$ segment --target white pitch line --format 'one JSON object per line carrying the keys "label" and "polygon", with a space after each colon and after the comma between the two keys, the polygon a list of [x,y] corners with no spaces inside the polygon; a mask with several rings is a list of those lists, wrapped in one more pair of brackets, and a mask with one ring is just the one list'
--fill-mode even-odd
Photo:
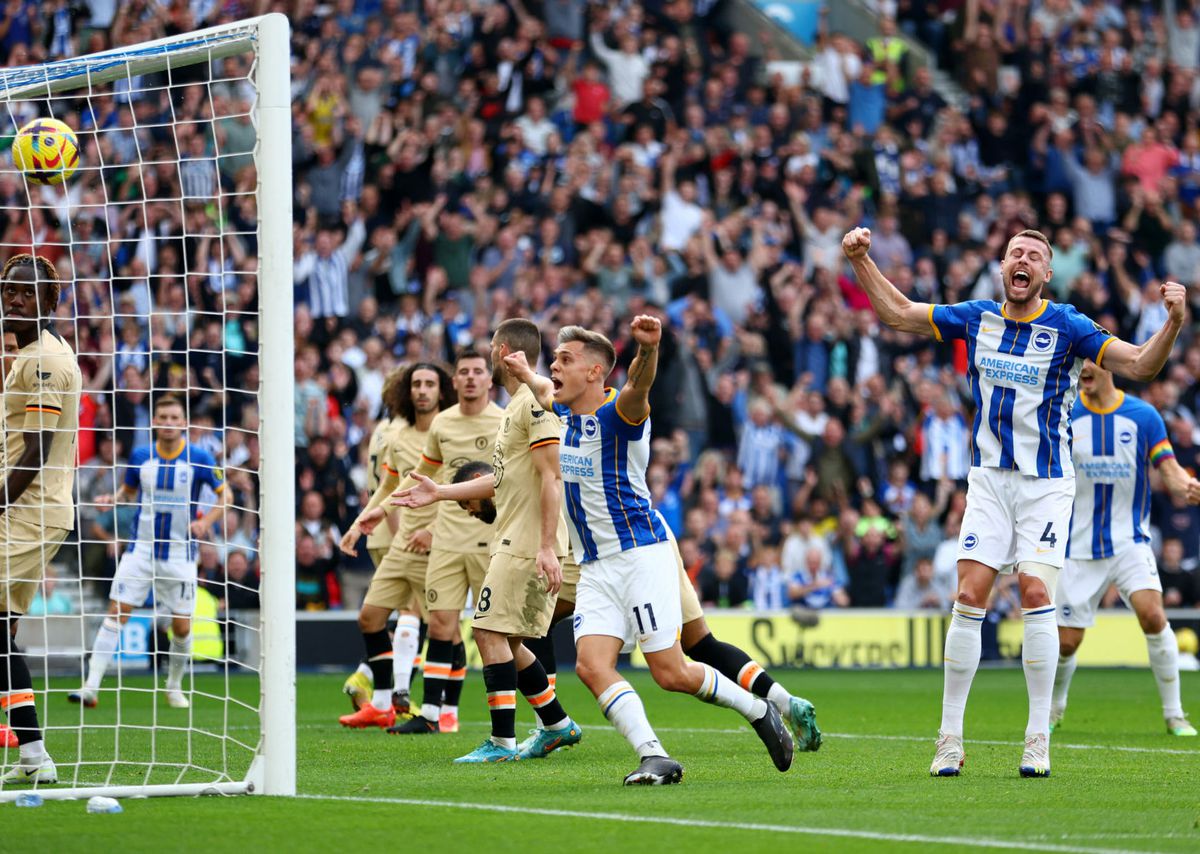
{"label": "white pitch line", "polygon": [[456,809],[642,824],[658,824],[691,828],[701,828],[860,839],[884,842],[1017,850],[1063,852],[1067,854],[1147,854],[1143,852],[1118,849],[998,839],[889,833],[845,828],[817,827],[741,822],[727,822],[699,819],[543,808],[421,799],[303,794],[297,794],[297,798],[342,802],[374,803],[423,807]]}
{"label": "white pitch line", "polygon": [[[1122,752],[1173,755],[1200,757],[1200,747],[1191,749],[1122,746],[1093,744],[1077,744],[1052,742],[1053,748],[1073,750],[1101,750]],[[931,736],[828,732],[824,732],[823,736],[827,738],[854,740],[874,740],[913,742],[920,743],[933,741]],[[751,729],[743,728],[662,727],[655,727],[655,732],[689,734],[754,735]],[[1013,741],[978,739],[964,739],[964,743],[992,746],[1022,747],[1023,742]],[[296,725],[296,729],[318,729],[335,730],[329,723],[302,723]],[[616,734],[615,730],[607,724],[592,724],[584,731]],[[486,721],[462,721],[459,725],[464,728],[487,728],[491,725]],[[249,726],[228,727],[229,730],[237,729],[254,730],[258,728]]]}

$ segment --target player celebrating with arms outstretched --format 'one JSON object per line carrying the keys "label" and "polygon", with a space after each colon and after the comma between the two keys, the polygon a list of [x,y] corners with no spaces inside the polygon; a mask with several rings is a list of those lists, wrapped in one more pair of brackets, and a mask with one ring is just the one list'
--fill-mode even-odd
{"label": "player celebrating with arms outstretched", "polygon": [[1162,417],[1152,406],[1115,388],[1112,374],[1088,361],[1080,374],[1080,396],[1072,414],[1073,455],[1076,471],[1076,492],[1068,552],[1058,590],[1059,658],[1052,699],[1051,728],[1057,727],[1065,711],[1070,682],[1076,668],[1075,654],[1087,629],[1093,625],[1096,608],[1110,585],[1116,585],[1121,596],[1134,611],[1143,630],[1168,732],[1176,736],[1197,736],[1182,708],[1179,677],[1178,642],[1164,612],[1162,589],[1149,537],[1151,465],[1157,469],[1168,492],[1182,501],[1200,505],[1200,484],[1176,460]]}
{"label": "player celebrating with arms outstretched", "polygon": [[871,231],[858,227],[844,236],[843,250],[881,321],[899,332],[967,340],[970,382],[975,404],[972,461],[958,551],[958,591],[945,644],[943,714],[931,775],[956,776],[963,763],[962,731],[966,700],[981,657],[980,629],[990,591],[1001,568],[1014,567],[1018,573],[1024,626],[1023,660],[1029,697],[1029,714],[1019,772],[1024,778],[1049,776],[1050,701],[1058,655],[1054,600],[1058,574],[1064,563],[1075,488],[1071,449],[1070,415],[1084,359],[1141,382],[1156,376],[1169,356],[1184,319],[1185,288],[1172,282],[1161,286],[1168,317],[1165,326],[1139,347],[1119,340],[1069,306],[1044,300],[1042,291],[1053,275],[1050,241],[1038,231],[1024,230],[1009,240],[1001,266],[1006,301],[978,300],[950,306],[913,303],[891,284],[869,258]]}

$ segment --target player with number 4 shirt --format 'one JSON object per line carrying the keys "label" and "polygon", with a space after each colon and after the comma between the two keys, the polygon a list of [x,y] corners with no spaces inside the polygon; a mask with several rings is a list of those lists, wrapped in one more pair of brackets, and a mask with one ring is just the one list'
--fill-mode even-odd
{"label": "player with number 4 shirt", "polygon": [[957,776],[964,761],[962,739],[965,705],[980,657],[980,629],[991,589],[1000,571],[1018,571],[1024,626],[1023,660],[1029,696],[1029,715],[1019,772],[1022,777],[1049,777],[1050,702],[1058,654],[1054,599],[1058,574],[1064,562],[1075,489],[1070,424],[1081,368],[1086,359],[1141,383],[1155,377],[1169,357],[1184,320],[1186,292],[1182,285],[1167,282],[1160,288],[1168,316],[1165,325],[1140,347],[1121,341],[1071,307],[1043,299],[1043,290],[1053,276],[1051,247],[1045,235],[1033,230],[1022,231],[1009,240],[1001,265],[1005,301],[979,300],[952,305],[914,304],[888,281],[870,258],[871,231],[856,227],[843,238],[843,251],[882,322],[896,330],[942,340],[955,338],[967,341],[970,385],[974,398],[973,455],[958,554],[959,586],[945,646],[943,713],[931,775]]}

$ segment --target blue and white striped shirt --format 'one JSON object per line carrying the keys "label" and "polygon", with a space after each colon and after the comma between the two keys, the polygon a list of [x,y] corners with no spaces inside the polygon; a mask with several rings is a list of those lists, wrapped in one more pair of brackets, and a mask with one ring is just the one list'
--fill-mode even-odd
{"label": "blue and white striped shirt", "polygon": [[965,339],[968,347],[969,375],[976,411],[973,427],[972,466],[1016,470],[1029,477],[1056,478],[1072,476],[1070,412],[1075,401],[1078,376],[1085,358],[1101,363],[1105,349],[1113,339],[1109,332],[1071,307],[1044,300],[1036,313],[1021,319],[1010,318],[998,301],[977,300],[950,306],[930,305],[929,319],[937,340]]}
{"label": "blue and white striped shirt", "polygon": [[650,454],[649,419],[633,425],[621,415],[616,404],[617,390],[609,388],[605,401],[594,413],[572,414],[569,408],[555,404],[554,411],[564,420],[566,431],[560,449],[560,460],[573,552],[582,564],[635,548],[669,541],[669,535],[663,520],[653,507],[645,476]]}
{"label": "blue and white striped shirt", "polygon": [[196,514],[202,490],[206,486],[218,493],[225,488],[223,472],[210,452],[190,443],[185,444],[172,456],[163,455],[156,444],[136,448],[131,455],[123,482],[126,487],[139,490],[139,506],[127,551],[141,557],[159,560],[192,561],[196,560],[196,543],[191,539],[190,525]]}
{"label": "blue and white striped shirt", "polygon": [[365,239],[365,227],[360,217],[351,225],[342,244],[326,257],[321,257],[314,251],[309,251],[296,260],[293,273],[294,284],[307,284],[307,301],[312,318],[337,317],[346,317],[350,312],[348,297],[348,285],[349,269]]}
{"label": "blue and white striped shirt", "polygon": [[1095,560],[1116,556],[1135,543],[1149,543],[1150,487],[1149,468],[1175,456],[1162,417],[1151,405],[1120,392],[1121,398],[1115,407],[1105,410],[1092,409],[1080,398],[1072,411],[1073,457],[1076,474],[1076,487],[1067,556],[1074,559]]}

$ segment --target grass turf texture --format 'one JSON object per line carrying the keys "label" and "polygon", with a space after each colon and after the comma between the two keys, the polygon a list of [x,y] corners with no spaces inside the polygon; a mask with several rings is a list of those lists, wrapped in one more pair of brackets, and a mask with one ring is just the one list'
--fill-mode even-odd
{"label": "grass turf texture", "polygon": [[[454,735],[407,737],[341,729],[335,719],[350,709],[338,677],[301,675],[298,685],[298,791],[314,799],[232,798],[125,799],[123,816],[87,815],[82,802],[48,802],[36,810],[0,804],[0,851],[17,838],[53,851],[81,845],[127,851],[215,850],[251,846],[257,850],[387,847],[440,850],[485,844],[490,852],[524,852],[539,838],[572,853],[722,845],[746,852],[802,845],[814,850],[879,851],[935,844],[1082,851],[1194,851],[1200,848],[1200,806],[1195,795],[1200,743],[1166,736],[1151,675],[1145,670],[1081,670],[1075,680],[1068,717],[1052,742],[1053,777],[1026,781],[1016,775],[1027,708],[1023,677],[1019,669],[979,673],[967,714],[967,763],[960,779],[931,779],[927,774],[940,707],[941,672],[781,672],[785,685],[815,702],[827,742],[818,754],[799,754],[789,774],[778,774],[750,730],[734,713],[656,690],[643,673],[632,676],[664,744],[687,768],[682,786],[624,789],[619,781],[637,762],[621,737],[605,724],[592,698],[571,673],[563,674],[559,692],[567,709],[586,729],[582,746],[545,759],[494,766],[455,766],[449,760],[472,749],[487,733],[479,673],[470,673],[462,704],[462,732]],[[122,719],[151,721],[149,694],[125,692]],[[50,748],[65,775],[77,741],[69,731],[53,732]],[[85,756],[98,760],[114,739],[100,727],[84,734]],[[193,756],[208,767],[218,765],[218,739],[192,737]],[[197,725],[215,729],[224,707],[201,698],[192,711]],[[116,720],[115,704],[110,693],[84,719],[97,728]],[[1200,713],[1200,676],[1183,674],[1184,704]],[[78,709],[52,695],[51,722],[62,725],[77,719]],[[187,745],[181,734],[158,734],[158,756],[176,755]],[[123,754],[132,757],[149,746],[149,733],[124,733]],[[159,723],[186,719],[159,699]],[[255,681],[232,679],[234,693],[254,694]],[[533,724],[528,706],[521,706],[517,728]],[[214,677],[198,677],[198,687],[216,688]],[[234,730],[238,737],[253,741],[248,730]],[[455,805],[403,803],[414,799]]]}

